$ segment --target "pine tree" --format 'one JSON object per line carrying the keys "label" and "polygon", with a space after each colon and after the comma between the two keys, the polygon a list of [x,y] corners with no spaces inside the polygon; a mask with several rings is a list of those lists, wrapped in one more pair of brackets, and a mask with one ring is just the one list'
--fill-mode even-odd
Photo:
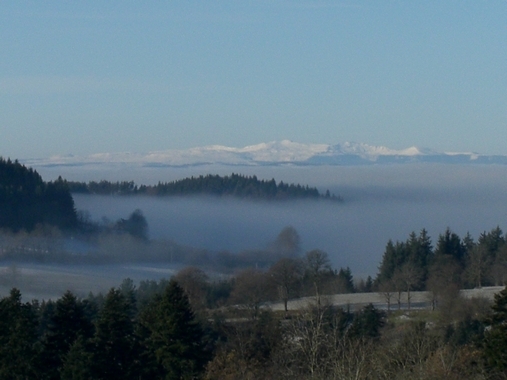
{"label": "pine tree", "polygon": [[137,359],[134,332],[134,326],[129,308],[129,304],[119,289],[111,289],[105,298],[105,302],[103,307],[96,322],[96,331],[93,340],[94,346],[93,359],[95,379],[137,379],[136,372]]}
{"label": "pine tree", "polygon": [[385,322],[385,316],[383,312],[376,309],[372,304],[368,304],[368,305],[354,315],[354,318],[349,333],[351,337],[370,338],[376,338],[380,336],[380,329],[384,326]]}
{"label": "pine tree", "polygon": [[21,292],[17,289],[13,288],[9,296],[0,300],[0,379],[6,380],[15,379],[33,379],[37,378],[36,359],[37,323],[35,313],[30,303],[22,303],[21,298]]}
{"label": "pine tree", "polygon": [[507,287],[495,295],[494,303],[492,306],[492,313],[487,322],[491,328],[486,332],[483,347],[483,353],[486,361],[489,366],[494,369],[499,370],[507,374]]}
{"label": "pine tree", "polygon": [[345,268],[347,269],[340,268],[340,270],[338,273],[338,282],[340,285],[341,290],[345,293],[352,293],[355,291],[352,273],[349,267]]}
{"label": "pine tree", "polygon": [[62,360],[78,337],[80,336],[88,340],[92,334],[92,324],[85,314],[84,307],[70,291],[67,291],[55,304],[53,313],[50,317],[44,336],[42,338],[42,344],[43,350],[41,355],[43,372],[45,372],[45,378],[50,379],[59,379],[59,375],[58,371],[62,364]]}
{"label": "pine tree", "polygon": [[431,240],[426,230],[422,229],[418,237],[416,237],[415,233],[412,233],[406,243],[408,250],[409,257],[405,263],[409,263],[421,272],[421,286],[415,289],[419,289],[424,288],[424,285],[427,278],[429,265],[431,263],[433,255]]}
{"label": "pine tree", "polygon": [[423,288],[427,278],[429,265],[432,261],[433,255],[431,240],[426,230],[422,229],[418,237],[414,231],[409,236],[406,242],[399,242],[393,243],[390,239],[387,245],[382,260],[376,280],[377,286],[382,286],[394,281],[396,276],[403,266],[410,265],[421,271],[422,275],[420,285],[417,289]]}
{"label": "pine tree", "polygon": [[182,289],[173,279],[166,288],[163,294],[157,297],[143,313],[140,318],[141,335],[144,335],[144,346],[146,350],[145,356],[152,358],[156,362],[158,374],[157,378],[174,379],[192,379],[203,370],[204,365],[208,359],[203,340],[203,331],[194,316],[187,298]]}
{"label": "pine tree", "polygon": [[383,284],[387,284],[392,279],[398,268],[402,266],[406,259],[406,248],[404,243],[399,242],[393,243],[393,241],[389,240],[386,246],[381,263],[379,267],[379,272],[376,281],[379,285]]}
{"label": "pine tree", "polygon": [[91,380],[95,378],[92,368],[93,368],[93,349],[87,341],[80,335],[74,342],[67,353],[62,359],[62,365],[59,370],[60,378],[62,380]]}
{"label": "pine tree", "polygon": [[462,242],[459,236],[451,231],[450,228],[447,228],[444,234],[439,235],[438,241],[435,250],[435,257],[446,255],[451,257],[459,263],[463,265],[466,252],[466,248]]}

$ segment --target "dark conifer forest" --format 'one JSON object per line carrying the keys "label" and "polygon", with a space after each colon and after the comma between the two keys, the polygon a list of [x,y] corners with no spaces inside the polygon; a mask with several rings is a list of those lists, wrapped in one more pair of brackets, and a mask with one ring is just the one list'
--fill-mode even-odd
{"label": "dark conifer forest", "polygon": [[35,170],[28,168],[16,161],[6,160],[0,157],[0,228],[16,231],[24,230],[31,231],[38,225],[51,225],[66,230],[77,227],[77,216],[73,200],[66,182],[61,177],[51,182],[44,182],[41,177]]}
{"label": "dark conifer forest", "polygon": [[275,180],[260,180],[255,176],[245,176],[233,173],[229,176],[210,175],[187,178],[171,182],[160,182],[156,185],[136,185],[133,181],[111,182],[103,180],[98,182],[92,181],[88,183],[78,182],[68,182],[69,190],[74,193],[109,195],[140,195],[173,196],[208,195],[223,197],[235,197],[245,199],[260,199],[273,200],[296,199],[318,199],[322,198],[336,200],[341,200],[341,198],[326,191],[323,195],[314,187],[303,186],[299,184],[288,184],[281,181],[277,184]]}

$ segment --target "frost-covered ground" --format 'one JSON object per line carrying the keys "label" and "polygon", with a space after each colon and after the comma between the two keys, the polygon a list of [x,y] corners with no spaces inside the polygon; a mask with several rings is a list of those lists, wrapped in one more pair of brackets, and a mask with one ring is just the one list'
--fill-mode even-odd
{"label": "frost-covered ground", "polygon": [[[353,293],[349,294],[339,294],[326,296],[322,296],[321,301],[321,305],[331,305],[356,310],[371,303],[377,308],[387,310],[387,304],[386,297],[381,293]],[[495,294],[501,291],[505,287],[484,287],[480,289],[471,289],[461,290],[460,295],[466,298],[484,298],[492,301]],[[410,293],[412,308],[427,308],[431,307],[431,292],[421,291]],[[288,310],[299,310],[316,304],[316,297],[305,297],[298,299],[292,300],[288,302]],[[274,303],[265,305],[275,311],[283,311],[284,307],[283,303]],[[408,308],[407,297],[407,292],[402,292],[401,297],[402,302],[401,305],[402,309]],[[391,300],[391,309],[394,310],[398,308],[396,297],[393,293]]]}
{"label": "frost-covered ground", "polygon": [[[2,264],[0,268],[0,297],[6,296],[12,287],[20,288],[24,301],[59,298],[65,291],[69,290],[81,297],[85,297],[90,293],[107,292],[110,288],[119,286],[124,279],[131,278],[137,285],[140,281],[168,279],[180,270],[182,266],[141,264],[131,265],[57,265],[18,264]],[[380,293],[352,293],[321,296],[322,305],[332,305],[346,308],[357,309],[371,303],[376,307],[382,309],[387,309],[386,297]],[[494,294],[500,291],[505,287],[482,287],[484,288],[461,290],[461,296],[468,298],[485,298],[493,301]],[[411,304],[413,308],[421,308],[430,307],[430,300],[431,296],[429,292],[411,292]],[[289,301],[288,306],[289,310],[301,309],[316,303],[315,297],[305,297]],[[271,303],[264,305],[276,311],[280,311],[284,308],[283,303]],[[401,296],[402,308],[407,308],[407,293],[403,292]],[[396,295],[394,293],[391,298],[391,309],[397,309]]]}
{"label": "frost-covered ground", "polygon": [[163,278],[169,278],[181,268],[174,265],[66,265],[7,264],[2,264],[0,268],[0,297],[6,296],[12,287],[20,288],[24,300],[28,301],[32,299],[54,299],[59,297],[68,290],[81,297],[85,297],[90,293],[107,292],[110,288],[119,286],[125,278],[130,278],[137,283],[144,280],[159,280]]}

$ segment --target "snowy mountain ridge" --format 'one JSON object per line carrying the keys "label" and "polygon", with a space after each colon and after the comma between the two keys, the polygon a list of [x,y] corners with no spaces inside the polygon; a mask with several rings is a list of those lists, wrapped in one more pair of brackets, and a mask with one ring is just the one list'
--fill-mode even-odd
{"label": "snowy mountain ridge", "polygon": [[334,145],[327,144],[299,143],[287,140],[262,143],[238,148],[219,145],[215,145],[179,150],[154,151],[146,153],[121,152],[117,153],[99,153],[86,156],[64,155],[53,156],[48,158],[21,160],[24,164],[39,166],[74,166],[105,165],[109,164],[153,167],[162,166],[188,166],[217,164],[238,166],[277,165],[360,165],[429,162],[438,163],[456,163],[507,164],[507,156],[499,155],[489,156],[471,152],[439,152],[414,146],[400,150],[391,149],[384,146],[375,146],[362,143],[347,142]]}

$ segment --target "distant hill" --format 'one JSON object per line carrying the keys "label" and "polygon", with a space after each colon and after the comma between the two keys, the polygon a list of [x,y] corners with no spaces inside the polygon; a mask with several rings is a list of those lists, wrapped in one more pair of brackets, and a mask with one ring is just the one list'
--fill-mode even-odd
{"label": "distant hill", "polygon": [[340,198],[327,192],[321,195],[317,188],[280,182],[277,184],[275,180],[260,180],[255,176],[245,176],[233,173],[229,176],[210,175],[186,178],[181,180],[149,186],[143,185],[139,186],[132,182],[111,182],[105,181],[84,183],[80,182],[68,182],[69,190],[74,193],[81,193],[111,195],[134,195],[138,194],[160,196],[181,196],[198,195],[227,196],[240,198],[276,200],[293,199],[318,199],[322,198],[336,200],[340,200]]}
{"label": "distant hill", "polygon": [[34,229],[36,225],[41,224],[56,226],[62,229],[74,228],[77,224],[77,216],[73,200],[66,182],[60,178],[55,181],[46,183],[36,171],[21,164],[17,161],[6,160],[0,157],[0,228],[14,231],[25,230],[30,231]]}
{"label": "distant hill", "polygon": [[85,156],[55,156],[45,159],[27,160],[23,162],[32,166],[77,166],[94,167],[108,165],[126,167],[180,167],[216,164],[234,166],[269,166],[290,165],[307,166],[334,165],[351,166],[355,165],[429,163],[456,164],[496,164],[507,165],[507,155],[485,155],[473,152],[437,152],[429,149],[419,148],[415,146],[399,150],[359,143],[348,142],[334,145],[326,144],[306,144],[284,140],[264,143],[239,148],[216,145],[180,150],[155,151],[146,153],[102,153]]}

